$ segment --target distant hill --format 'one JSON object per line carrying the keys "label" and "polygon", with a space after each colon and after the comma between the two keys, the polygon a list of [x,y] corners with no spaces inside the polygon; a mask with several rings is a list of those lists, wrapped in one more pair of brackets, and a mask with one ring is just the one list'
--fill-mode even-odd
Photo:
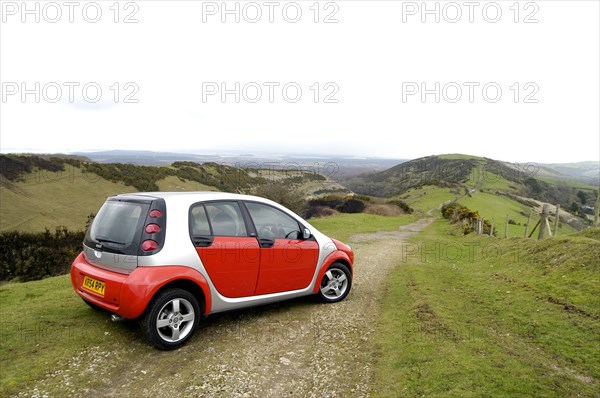
{"label": "distant hill", "polygon": [[301,168],[319,173],[331,178],[343,178],[369,172],[381,171],[407,160],[403,159],[390,159],[371,157],[349,157],[339,156],[303,155],[269,154],[270,153],[256,154],[227,153],[207,154],[198,154],[171,152],[163,152],[132,150],[110,150],[108,151],[84,152],[74,152],[73,155],[83,157],[98,163],[128,163],[143,166],[166,166],[179,161],[190,161],[200,163],[206,163],[210,162],[242,168],[278,169]]}
{"label": "distant hill", "polygon": [[[383,171],[349,178],[341,181],[350,189],[357,193],[382,197],[398,196],[410,202],[421,195],[424,187],[437,187],[446,188],[449,192],[454,193],[456,198],[471,197],[481,192],[513,201],[530,208],[540,207],[540,202],[557,205],[575,215],[585,217],[591,213],[597,196],[598,187],[580,182],[577,178],[571,177],[557,170],[532,163],[526,164],[519,164],[468,155],[452,154],[425,157],[405,162]],[[573,226],[579,228],[584,225],[572,216]],[[494,198],[487,196],[487,204]]]}
{"label": "distant hill", "polygon": [[240,168],[214,163],[176,162],[168,166],[140,166],[132,164],[110,163],[96,163],[82,158],[28,155],[0,155],[0,230],[40,231],[46,228],[52,229],[61,225],[73,229],[83,229],[90,213],[96,212],[107,196],[134,191],[187,191],[210,190],[253,194],[260,187],[275,183],[282,183],[306,198],[331,193],[350,193],[347,189],[322,174],[298,168],[285,170],[269,169]]}
{"label": "distant hill", "polygon": [[545,167],[559,172],[565,175],[593,184],[600,185],[600,162],[596,161],[585,161],[587,162],[565,163],[541,164]]}

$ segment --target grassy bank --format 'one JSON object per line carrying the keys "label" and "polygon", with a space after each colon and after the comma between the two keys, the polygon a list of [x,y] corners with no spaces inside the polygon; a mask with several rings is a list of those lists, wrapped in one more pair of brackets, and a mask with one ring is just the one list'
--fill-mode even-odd
{"label": "grassy bank", "polygon": [[450,228],[444,221],[438,221],[403,247],[402,263],[393,271],[388,284],[383,313],[377,336],[378,356],[375,387],[377,396],[392,397],[436,396],[484,396],[591,397],[600,395],[600,259],[599,254],[600,236],[598,231],[586,232],[567,237],[542,241],[515,239],[493,239],[475,236],[459,237],[447,234]]}
{"label": "grassy bank", "polygon": [[388,216],[383,216],[363,213],[349,214],[342,213],[332,216],[312,219],[308,220],[311,224],[324,234],[342,241],[347,241],[353,234],[381,231],[392,231],[397,230],[400,226],[409,224],[418,218],[412,215]]}

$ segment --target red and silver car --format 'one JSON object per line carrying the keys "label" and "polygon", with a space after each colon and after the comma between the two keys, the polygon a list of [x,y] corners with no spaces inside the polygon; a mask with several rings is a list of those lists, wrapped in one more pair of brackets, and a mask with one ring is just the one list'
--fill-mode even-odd
{"label": "red and silver car", "polygon": [[113,312],[113,318],[139,319],[142,332],[151,343],[162,349],[175,348],[185,343],[193,334],[201,318],[219,312],[270,303],[315,294],[321,301],[332,303],[344,299],[351,289],[354,256],[350,247],[321,233],[296,214],[274,202],[260,197],[214,192],[181,192],[175,193],[155,192],[125,194],[108,198],[97,214],[84,239],[83,252],[72,262],[71,277],[75,291],[91,306]]}

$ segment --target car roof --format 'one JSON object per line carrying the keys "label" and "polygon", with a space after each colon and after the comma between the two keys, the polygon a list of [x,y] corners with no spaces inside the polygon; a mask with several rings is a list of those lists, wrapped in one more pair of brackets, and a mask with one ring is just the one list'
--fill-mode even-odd
{"label": "car roof", "polygon": [[168,202],[190,203],[202,201],[215,200],[249,200],[272,204],[281,207],[281,205],[268,199],[256,196],[232,193],[211,191],[187,191],[183,192],[136,192],[116,195],[112,198],[132,199],[136,198],[153,199],[161,198]]}

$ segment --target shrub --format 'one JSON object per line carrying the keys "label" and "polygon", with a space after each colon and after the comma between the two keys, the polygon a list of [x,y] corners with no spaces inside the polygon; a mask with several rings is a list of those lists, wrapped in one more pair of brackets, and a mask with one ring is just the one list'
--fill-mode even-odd
{"label": "shrub", "polygon": [[412,214],[413,210],[407,203],[402,200],[395,199],[397,200],[390,200],[386,202],[389,204],[394,205],[401,209],[404,213],[411,214]]}
{"label": "shrub", "polygon": [[365,208],[365,204],[363,201],[356,199],[352,198],[344,201],[344,203],[339,206],[338,210],[343,213],[361,213]]}
{"label": "shrub", "polygon": [[330,216],[334,215],[339,213],[337,211],[329,207],[323,206],[315,206],[310,208],[310,212],[308,215],[308,217],[316,218]]}
{"label": "shrub", "polygon": [[296,190],[291,189],[287,186],[283,184],[270,184],[259,186],[256,190],[256,195],[272,200],[286,207],[301,216],[305,216],[307,212],[307,203],[304,194]]}
{"label": "shrub", "polygon": [[[449,220],[452,223],[460,223],[462,230],[465,235],[475,231],[475,221],[481,218],[479,212],[470,209],[456,202],[452,202],[442,206],[441,211],[444,218]],[[484,219],[482,221],[482,233],[489,235],[491,228],[491,221]],[[496,236],[496,231],[492,234]]]}
{"label": "shrub", "polygon": [[309,218],[315,211],[313,210],[318,207],[328,207],[334,210],[344,213],[361,213],[365,208],[365,202],[354,196],[348,196],[344,197],[335,195],[327,195],[327,196],[309,201],[309,207],[308,214]]}
{"label": "shrub", "polygon": [[395,216],[399,215],[404,214],[402,210],[397,206],[389,204],[370,204],[366,206],[364,213],[379,215],[384,216]]}
{"label": "shrub", "polygon": [[29,233],[14,231],[8,231],[0,233],[0,245],[3,249],[0,253],[0,280],[6,280],[17,279],[21,281],[28,281],[68,273],[72,262],[81,250],[84,235],[84,231],[70,231],[65,227],[57,227],[53,233],[48,229],[40,233]]}

